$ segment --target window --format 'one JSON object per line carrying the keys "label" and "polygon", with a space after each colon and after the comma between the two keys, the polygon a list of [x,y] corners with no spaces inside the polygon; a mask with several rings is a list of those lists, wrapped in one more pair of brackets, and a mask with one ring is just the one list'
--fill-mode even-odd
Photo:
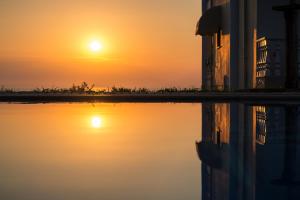
{"label": "window", "polygon": [[220,28],[217,33],[217,48],[221,48],[222,46],[222,40],[221,42],[222,38],[222,31]]}

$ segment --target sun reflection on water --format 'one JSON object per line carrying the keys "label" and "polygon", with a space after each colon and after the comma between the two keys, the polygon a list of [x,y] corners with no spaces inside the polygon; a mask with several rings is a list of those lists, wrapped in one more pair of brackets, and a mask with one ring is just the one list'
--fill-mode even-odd
{"label": "sun reflection on water", "polygon": [[103,124],[103,121],[101,117],[99,116],[93,116],[91,119],[91,126],[94,128],[99,129],[97,128],[102,128]]}

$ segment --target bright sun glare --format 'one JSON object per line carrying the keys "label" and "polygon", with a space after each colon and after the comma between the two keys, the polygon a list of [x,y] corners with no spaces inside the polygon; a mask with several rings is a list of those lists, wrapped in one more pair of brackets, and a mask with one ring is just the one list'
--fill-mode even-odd
{"label": "bright sun glare", "polygon": [[98,116],[94,116],[93,118],[92,116],[91,122],[91,126],[94,128],[101,128],[102,126],[102,118]]}
{"label": "bright sun glare", "polygon": [[90,50],[94,52],[98,52],[98,51],[102,50],[103,46],[99,41],[95,40],[91,42],[90,42],[89,46]]}

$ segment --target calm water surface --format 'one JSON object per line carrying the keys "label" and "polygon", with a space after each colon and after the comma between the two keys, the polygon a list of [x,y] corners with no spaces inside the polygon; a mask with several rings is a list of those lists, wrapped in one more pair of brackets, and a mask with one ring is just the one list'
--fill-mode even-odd
{"label": "calm water surface", "polygon": [[43,104],[29,105],[23,104],[0,104],[0,113],[0,200],[106,200],[141,199],[145,200],[160,199],[201,199],[201,163],[198,158],[194,142],[201,137],[201,104]]}
{"label": "calm water surface", "polygon": [[138,199],[149,200],[181,200],[190,199],[213,200],[300,200],[300,105],[286,102],[273,104],[224,103],[182,104],[39,104],[32,105],[20,104],[0,104],[0,179],[0,199],[7,200],[132,200]]}

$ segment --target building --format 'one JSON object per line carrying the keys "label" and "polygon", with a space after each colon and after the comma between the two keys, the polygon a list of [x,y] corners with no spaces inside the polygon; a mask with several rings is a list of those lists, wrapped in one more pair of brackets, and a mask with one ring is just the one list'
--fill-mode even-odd
{"label": "building", "polygon": [[204,103],[202,106],[202,136],[201,141],[196,144],[198,154],[202,164],[202,200],[235,200],[240,199],[242,200],[253,199],[255,188],[255,158],[254,160],[255,150],[254,146],[255,142],[253,121],[250,116],[254,116],[253,110],[242,104]]}
{"label": "building", "polygon": [[221,104],[205,103],[203,106],[202,116],[203,124],[201,141],[197,143],[197,151],[202,164],[202,200],[263,200],[267,199],[280,200],[287,199],[292,200],[296,200],[300,199],[300,143],[298,142],[300,138],[300,105],[266,105],[256,106],[235,103],[227,104]]}
{"label": "building", "polygon": [[[295,0],[202,0],[202,15],[197,25],[197,29],[196,34],[202,36],[203,41],[202,46],[203,51],[202,60],[202,87],[206,90],[228,90],[232,91],[236,90],[258,88],[283,88],[288,87],[293,88],[298,87],[299,67],[300,59],[297,34],[300,33],[300,20],[296,10],[300,8]],[[285,49],[289,49],[287,54]],[[289,6],[280,6],[281,5],[291,5]],[[282,11],[287,10],[286,14]]]}

